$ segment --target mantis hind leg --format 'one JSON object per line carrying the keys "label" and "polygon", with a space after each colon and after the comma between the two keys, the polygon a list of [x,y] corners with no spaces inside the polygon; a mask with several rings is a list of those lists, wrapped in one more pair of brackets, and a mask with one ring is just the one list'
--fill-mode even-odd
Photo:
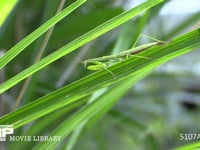
{"label": "mantis hind leg", "polygon": [[143,37],[147,39],[149,39],[153,41],[159,42],[161,44],[167,44],[168,42],[160,40],[150,36],[144,34],[140,34],[137,38],[132,47],[133,48],[138,44],[140,39],[142,38],[140,37]]}
{"label": "mantis hind leg", "polygon": [[126,55],[126,59],[130,57],[134,57],[147,59],[154,59],[152,58],[139,55],[134,55],[136,54],[132,55],[128,54],[130,55]]}

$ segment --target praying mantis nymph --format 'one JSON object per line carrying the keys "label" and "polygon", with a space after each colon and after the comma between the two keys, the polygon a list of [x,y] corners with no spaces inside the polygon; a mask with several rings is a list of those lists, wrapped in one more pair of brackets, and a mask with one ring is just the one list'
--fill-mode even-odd
{"label": "praying mantis nymph", "polygon": [[138,54],[140,52],[147,50],[147,49],[157,45],[162,45],[167,43],[168,42],[159,41],[158,42],[154,42],[145,44],[128,50],[122,52],[118,54],[106,56],[102,56],[102,57],[88,59],[82,62],[87,69],[93,71],[105,70],[109,72],[114,75],[112,72],[107,69],[109,66],[109,61],[114,60],[120,59],[124,59],[133,56],[143,58],[150,59],[150,58],[138,55],[135,54]]}

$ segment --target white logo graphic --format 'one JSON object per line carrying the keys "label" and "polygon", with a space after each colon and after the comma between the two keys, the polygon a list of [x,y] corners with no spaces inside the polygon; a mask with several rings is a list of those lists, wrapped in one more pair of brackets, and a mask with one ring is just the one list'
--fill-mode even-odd
{"label": "white logo graphic", "polygon": [[6,141],[6,135],[9,135],[14,133],[14,130],[13,125],[0,125],[0,141]]}

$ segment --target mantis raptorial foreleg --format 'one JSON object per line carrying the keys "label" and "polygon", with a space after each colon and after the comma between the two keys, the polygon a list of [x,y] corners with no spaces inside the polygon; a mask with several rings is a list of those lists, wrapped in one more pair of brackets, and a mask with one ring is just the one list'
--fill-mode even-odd
{"label": "mantis raptorial foreleg", "polygon": [[109,70],[106,68],[108,67],[106,63],[98,62],[99,61],[94,61],[89,63],[91,63],[91,65],[88,65],[86,68],[89,70],[95,71],[104,70],[108,71],[110,73],[115,77],[115,74],[113,73]]}

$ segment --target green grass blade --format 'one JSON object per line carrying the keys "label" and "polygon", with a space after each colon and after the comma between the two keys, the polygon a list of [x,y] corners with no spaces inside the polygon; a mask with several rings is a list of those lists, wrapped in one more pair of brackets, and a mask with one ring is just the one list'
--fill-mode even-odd
{"label": "green grass blade", "polygon": [[77,8],[87,1],[88,0],[78,0],[72,4],[68,7],[52,18],[47,21],[47,22],[43,24],[37,29],[33,32],[27,36],[21,41],[9,50],[4,56],[0,58],[0,69],[1,69],[14,58],[20,53],[35,40],[39,37],[44,33],[58,22],[61,20]]}
{"label": "green grass blade", "polygon": [[9,14],[12,10],[15,5],[17,4],[18,0],[11,0],[7,1],[5,0],[3,1],[4,0],[0,1],[0,15],[1,13],[0,22],[0,28],[1,26]]}
{"label": "green grass blade", "polygon": [[174,150],[199,150],[200,146],[200,142],[196,142],[183,146],[173,149]]}
{"label": "green grass blade", "polygon": [[175,39],[167,45],[161,46],[156,46],[147,50],[147,51],[140,53],[140,55],[156,59],[149,59],[137,58],[131,57],[122,62],[117,63],[117,64],[110,67],[109,70],[113,72],[116,76],[115,78],[108,72],[104,70],[97,72],[79,80],[69,85],[51,93],[37,100],[22,107],[15,111],[0,118],[0,124],[13,124],[17,128],[36,119],[49,113],[62,107],[72,103],[79,100],[84,97],[102,88],[106,87],[124,79],[128,77],[133,76],[146,70],[152,70],[164,63],[178,56],[182,55],[191,51],[195,48],[200,46],[200,34],[199,29],[196,30],[181,36]]}
{"label": "green grass blade", "polygon": [[38,71],[46,66],[60,58],[69,53],[80,47],[94,39],[103,34],[109,31],[123,23],[131,19],[140,13],[162,2],[164,0],[152,0],[143,3],[140,5],[124,13],[113,18],[87,33],[73,41],[65,46],[59,49],[55,52],[44,58],[37,63],[33,65],[7,81],[0,85],[0,94],[7,90],[21,81],[27,77]]}

